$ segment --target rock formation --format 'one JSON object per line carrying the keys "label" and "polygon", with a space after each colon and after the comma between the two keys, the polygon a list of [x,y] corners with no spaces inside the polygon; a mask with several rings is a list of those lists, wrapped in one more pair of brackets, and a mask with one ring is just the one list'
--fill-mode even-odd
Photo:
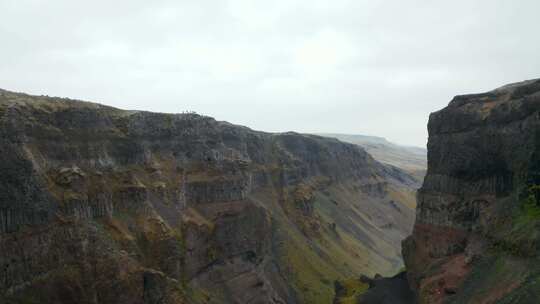
{"label": "rock formation", "polygon": [[540,80],[531,80],[505,86],[487,93],[457,96],[442,110],[431,114],[429,121],[428,171],[422,187],[418,193],[418,208],[413,234],[404,243],[403,253],[408,273],[409,282],[418,295],[420,303],[537,303],[540,296],[540,265],[539,261],[540,213]]}
{"label": "rock formation", "polygon": [[411,304],[415,303],[415,296],[413,292],[410,288],[406,276],[406,272],[402,271],[394,276],[386,278],[376,274],[372,279],[363,275],[358,278],[351,278],[335,282],[336,295],[333,304],[347,304],[351,303],[360,304]]}
{"label": "rock formation", "polygon": [[[0,302],[5,303],[288,303],[331,303],[335,280],[354,275],[392,274],[402,267],[400,240],[411,232],[414,215],[413,192],[418,183],[408,174],[396,168],[381,164],[359,147],[323,137],[293,133],[273,134],[255,131],[195,114],[165,114],[121,110],[93,103],[0,91]],[[486,181],[485,186],[505,180]]]}
{"label": "rock formation", "polygon": [[408,172],[422,182],[427,169],[427,151],[425,148],[409,146],[404,146],[392,143],[384,138],[380,137],[361,135],[326,133],[319,134],[319,135],[337,138],[342,141],[359,145],[367,152],[374,157],[377,161],[397,167]]}

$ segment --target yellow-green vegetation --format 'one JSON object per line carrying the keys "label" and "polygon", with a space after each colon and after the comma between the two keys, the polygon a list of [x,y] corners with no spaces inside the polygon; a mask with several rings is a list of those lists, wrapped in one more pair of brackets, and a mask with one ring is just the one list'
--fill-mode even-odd
{"label": "yellow-green vegetation", "polygon": [[67,189],[69,190],[65,190],[62,194],[63,195],[61,201],[60,199],[60,204],[65,207],[69,206],[70,204],[75,203],[75,204],[80,201],[84,201],[87,200],[87,195],[83,193],[81,193]]}
{"label": "yellow-green vegetation", "polygon": [[[530,266],[526,260],[504,254],[499,253],[487,256],[477,264],[466,282],[462,285],[462,289],[457,297],[452,303],[482,303],[486,302],[491,303],[499,303],[498,299],[503,295],[519,287],[527,277],[530,270]],[[523,303],[517,301],[511,303]]]}
{"label": "yellow-green vegetation", "polygon": [[511,217],[500,221],[500,225],[496,228],[500,231],[499,237],[495,239],[491,247],[493,253],[502,253],[509,254],[514,256],[531,257],[535,256],[539,245],[540,237],[540,231],[537,226],[540,225],[540,205],[538,200],[540,193],[540,185],[533,185],[527,187],[524,194],[520,200],[520,204],[514,209]]}
{"label": "yellow-green vegetation", "polygon": [[124,240],[130,241],[134,241],[136,239],[135,238],[129,230],[124,223],[117,218],[105,218],[103,221],[107,229],[108,235],[109,235],[115,240],[121,242]]}
{"label": "yellow-green vegetation", "polygon": [[369,284],[363,282],[358,279],[354,278],[350,278],[344,280],[338,281],[336,284],[340,286],[341,291],[339,297],[336,299],[337,303],[335,304],[357,304],[357,298],[361,295],[365,293],[369,288]]}
{"label": "yellow-green vegetation", "polygon": [[304,241],[298,238],[299,236],[291,235],[293,238],[285,242],[284,255],[282,258],[283,263],[287,268],[287,275],[291,281],[293,287],[301,298],[299,302],[318,304],[331,303],[334,297],[334,287],[331,282],[342,277],[336,270],[324,260]]}
{"label": "yellow-green vegetation", "polygon": [[520,208],[515,216],[514,216],[511,234],[511,238],[514,240],[517,240],[525,238],[530,240],[531,239],[536,238],[536,231],[535,226],[540,219],[540,205],[538,199],[540,192],[540,185],[532,185],[527,188],[527,195],[523,201]]}
{"label": "yellow-green vegetation", "polygon": [[[328,222],[332,221],[341,222],[341,228],[337,228],[339,240],[333,240],[334,244],[339,247],[342,254],[333,251],[332,254],[337,256],[342,261],[346,261],[348,269],[355,272],[350,275],[362,274],[370,276],[374,275],[378,273],[384,276],[389,276],[395,274],[402,265],[396,265],[386,258],[394,252],[396,257],[400,256],[399,250],[388,240],[380,237],[384,233],[373,223],[373,219],[366,211],[365,206],[352,203],[361,200],[352,189],[355,185],[337,185],[327,189],[328,194],[324,194],[318,193],[316,201],[316,207],[324,222]],[[359,239],[359,230],[364,235],[366,239]],[[373,225],[372,227],[359,223],[369,223]],[[331,202],[336,201],[337,205]]]}
{"label": "yellow-green vegetation", "polygon": [[[394,206],[405,199],[388,196],[386,173],[362,152],[342,144],[308,135],[262,133],[215,121],[195,114],[171,115],[119,110],[95,104],[66,100],[0,92],[0,120],[8,105],[26,109],[31,115],[12,116],[22,120],[27,138],[22,146],[17,140],[5,152],[17,151],[17,157],[8,158],[36,170],[21,180],[33,182],[34,175],[44,176],[47,189],[21,188],[22,192],[8,192],[8,198],[17,198],[36,190],[47,194],[42,205],[48,207],[49,199],[59,205],[39,211],[39,220],[20,218],[18,211],[27,212],[26,205],[9,212],[7,231],[11,233],[11,216],[17,229],[47,221],[48,224],[61,225],[49,241],[49,228],[23,233],[23,242],[44,247],[31,264],[13,257],[18,251],[9,252],[4,260],[20,264],[11,269],[23,268],[37,285],[36,276],[45,272],[47,281],[40,285],[24,286],[24,290],[54,292],[57,285],[73,294],[74,298],[89,302],[98,292],[100,298],[122,291],[130,303],[148,295],[151,299],[163,295],[162,301],[170,303],[226,303],[242,294],[251,297],[240,301],[266,302],[277,293],[277,298],[293,299],[300,303],[330,303],[335,299],[335,280],[344,280],[347,289],[346,298],[354,299],[366,286],[345,278],[377,272],[386,274],[399,267],[399,222],[386,227],[380,216],[403,208]],[[24,273],[7,284],[9,288],[21,286]],[[409,215],[405,211],[395,216],[398,221]],[[145,284],[145,291],[141,290],[141,279]],[[265,209],[253,208],[252,204]]]}
{"label": "yellow-green vegetation", "polygon": [[186,284],[182,284],[180,288],[185,291],[186,303],[195,303],[199,304],[208,303],[211,298],[211,297],[206,290],[199,288],[192,288]]}
{"label": "yellow-green vegetation", "polygon": [[296,188],[294,192],[294,199],[298,201],[307,201],[312,199],[313,197],[313,188],[308,185],[304,183],[300,183]]}
{"label": "yellow-green vegetation", "polygon": [[206,229],[210,232],[211,232],[215,229],[215,225],[213,222],[206,218],[202,215],[194,208],[189,207],[185,211],[183,217],[183,221],[184,225],[194,225],[198,227],[206,227]]}
{"label": "yellow-green vegetation", "polygon": [[[377,248],[370,248],[351,231],[362,228],[350,227],[350,231],[332,225],[338,216],[348,217],[351,212],[358,212],[353,209],[342,209],[354,201],[353,194],[349,185],[325,188],[326,195],[311,183],[291,191],[291,195],[284,200],[291,200],[298,196],[303,197],[308,193],[314,204],[315,212],[312,217],[300,217],[296,214],[287,214],[294,217],[288,221],[278,221],[287,226],[280,229],[288,232],[282,241],[280,257],[280,263],[283,267],[282,271],[295,290],[300,302],[305,303],[332,303],[335,296],[335,289],[334,282],[362,274],[370,276],[377,272],[387,275],[394,274],[398,266],[393,264],[376,251],[379,247],[387,252],[394,249],[385,242],[374,244]],[[306,234],[302,232],[303,225],[298,223],[299,218],[311,218],[321,224],[317,234]],[[358,281],[352,280],[347,283],[351,290],[351,296],[344,303],[352,303],[354,298],[352,294],[357,294],[368,286]],[[339,203],[331,202],[330,197],[338,199]],[[290,223],[295,223],[297,228],[290,227]],[[343,211],[337,211],[337,205]],[[341,216],[335,212],[344,212]],[[371,235],[371,230],[364,233]],[[356,225],[353,220],[350,225]],[[312,190],[306,191],[309,186]],[[375,234],[372,239],[377,239]],[[363,216],[359,210],[359,216]],[[370,219],[365,217],[366,222]]]}
{"label": "yellow-green vegetation", "polygon": [[398,190],[393,187],[389,187],[388,191],[389,196],[395,201],[399,202],[403,205],[410,209],[415,210],[416,208],[416,191],[414,190],[410,190],[400,189]]}
{"label": "yellow-green vegetation", "polygon": [[[184,178],[182,174],[178,174],[177,169],[172,159],[154,156],[153,161],[151,166],[133,165],[128,165],[124,166],[122,171],[118,171],[107,173],[81,168],[84,173],[79,174],[80,179],[74,179],[74,183],[62,181],[59,173],[55,170],[50,170],[46,176],[48,190],[54,196],[61,206],[68,207],[70,203],[75,203],[79,201],[86,201],[89,196],[101,193],[105,190],[111,193],[122,191],[128,188],[147,188],[156,191],[162,191],[167,188],[171,188],[182,183]],[[165,194],[161,199],[165,204],[169,204],[169,197]],[[159,173],[157,179],[155,172]],[[40,153],[32,151],[32,153],[38,154]]]}
{"label": "yellow-green vegetation", "polygon": [[540,193],[540,185],[533,185],[528,188],[528,194],[522,205],[522,213],[519,219],[523,221],[540,220],[540,208],[538,200],[538,196]]}
{"label": "yellow-green vegetation", "polygon": [[[282,206],[279,197],[283,194],[267,189],[259,191],[257,196],[252,198],[258,204],[266,207],[273,216],[274,228],[274,249],[277,256],[281,274],[285,277],[287,282],[295,292],[299,303],[323,304],[332,303],[334,296],[334,281],[344,277],[332,262],[338,262],[334,256],[330,256],[323,250],[325,246],[320,244],[320,240],[316,238],[310,239],[303,233],[295,215],[291,215]],[[286,197],[288,191],[283,191]]]}

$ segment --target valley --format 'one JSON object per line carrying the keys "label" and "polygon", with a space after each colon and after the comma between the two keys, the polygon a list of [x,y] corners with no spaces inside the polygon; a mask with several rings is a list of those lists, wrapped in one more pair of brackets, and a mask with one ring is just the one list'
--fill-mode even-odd
{"label": "valley", "polygon": [[333,303],[337,304],[482,303],[536,303],[539,294],[538,281],[539,168],[540,80],[530,80],[505,86],[485,93],[455,96],[447,107],[430,115],[426,173],[423,149],[398,146],[383,139],[359,135],[329,134],[265,133],[193,113],[170,114],[123,110],[91,102],[0,91],[0,233],[0,299],[5,303],[217,303]]}
{"label": "valley", "polygon": [[122,110],[88,102],[0,91],[0,154],[2,158],[0,182],[0,245],[4,250],[0,251],[0,292],[7,303],[77,302],[90,303],[331,303],[334,297],[334,281],[359,276],[392,275],[402,269],[401,240],[411,233],[414,218],[415,190],[421,183],[407,171],[375,161],[362,147],[319,136],[293,133],[264,133],[196,114],[167,114]]}

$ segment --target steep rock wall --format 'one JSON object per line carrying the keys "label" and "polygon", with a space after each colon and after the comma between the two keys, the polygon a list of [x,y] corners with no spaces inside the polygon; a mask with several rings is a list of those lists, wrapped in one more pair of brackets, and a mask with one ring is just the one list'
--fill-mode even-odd
{"label": "steep rock wall", "polygon": [[164,114],[122,110],[91,103],[0,91],[0,248],[0,299],[9,303],[328,303],[333,296],[333,280],[354,274],[392,273],[401,266],[399,240],[409,233],[414,215],[410,197],[416,184],[408,174],[375,161],[361,148],[331,139],[292,133],[272,134],[255,131],[195,114]]}
{"label": "steep rock wall", "polygon": [[413,234],[404,243],[403,253],[411,285],[417,292],[421,303],[532,303],[537,300],[540,293],[535,283],[540,274],[538,264],[540,204],[538,199],[540,138],[540,80],[532,80],[509,85],[483,94],[456,96],[445,109],[431,114],[429,122],[428,171],[422,187],[418,192],[418,209]]}

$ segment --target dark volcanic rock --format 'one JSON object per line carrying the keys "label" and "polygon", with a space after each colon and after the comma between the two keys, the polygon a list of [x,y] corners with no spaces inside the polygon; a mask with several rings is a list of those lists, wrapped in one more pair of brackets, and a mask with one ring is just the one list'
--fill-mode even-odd
{"label": "dark volcanic rock", "polygon": [[371,278],[362,275],[359,279],[349,279],[335,282],[335,295],[334,304],[350,303],[367,304],[411,304],[416,303],[414,294],[409,285],[405,272],[402,272],[392,277],[386,278],[378,274]]}
{"label": "dark volcanic rock", "polygon": [[411,304],[415,303],[415,299],[413,291],[410,288],[405,274],[407,273],[403,272],[391,278],[377,278],[368,281],[370,287],[364,294],[359,297],[358,302],[360,304]]}
{"label": "dark volcanic rock", "polygon": [[482,94],[456,96],[445,109],[431,114],[429,122],[428,171],[422,187],[419,191],[416,222],[413,234],[404,242],[403,251],[411,285],[416,291],[421,303],[441,303],[445,301],[459,303],[527,303],[525,294],[532,294],[537,299],[540,295],[533,283],[539,276],[538,262],[540,205],[537,194],[540,172],[540,80],[531,80],[510,85]]}
{"label": "dark volcanic rock", "polygon": [[91,103],[0,91],[0,302],[21,303],[329,303],[333,296],[332,280],[355,273],[391,273],[401,266],[399,240],[410,232],[414,215],[410,202],[414,180],[407,174],[376,162],[361,148],[332,139],[295,133],[269,134],[194,114],[164,114],[122,110]]}

